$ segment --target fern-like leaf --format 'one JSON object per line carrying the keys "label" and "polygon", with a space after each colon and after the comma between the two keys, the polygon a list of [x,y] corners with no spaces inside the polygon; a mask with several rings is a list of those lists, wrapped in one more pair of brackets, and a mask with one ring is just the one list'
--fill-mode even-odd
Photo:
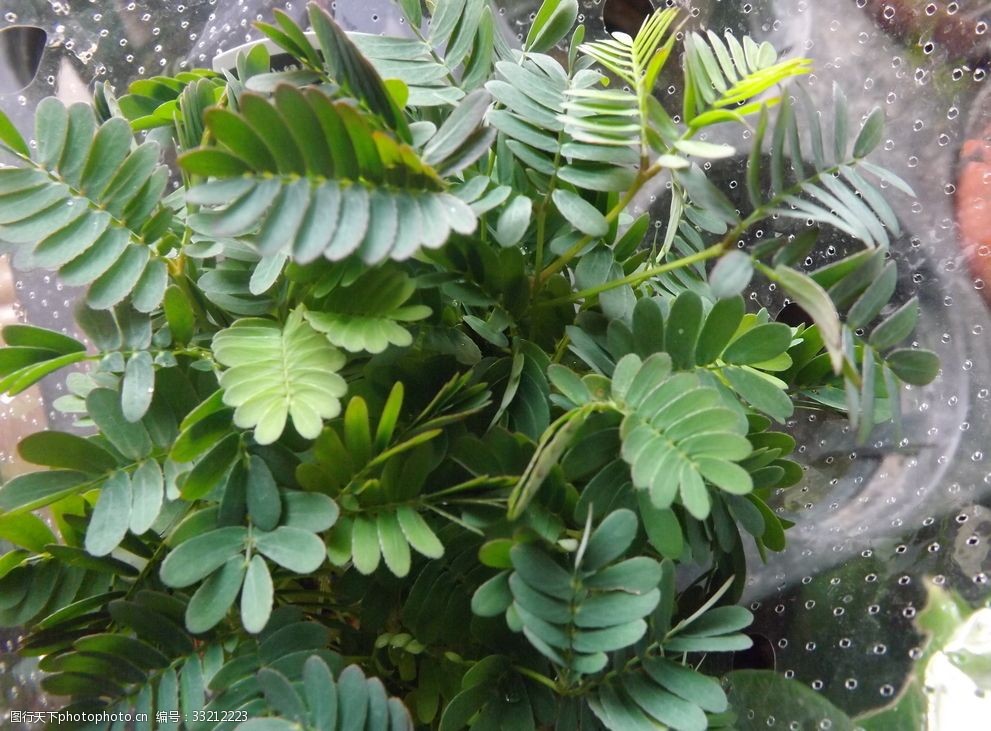
{"label": "fern-like leaf", "polygon": [[621,429],[623,459],[630,465],[633,484],[639,488],[649,490],[653,505],[668,508],[678,497],[691,515],[700,520],[708,516],[711,502],[706,485],[707,481],[732,494],[746,494],[753,488],[750,476],[737,462],[750,455],[751,447],[746,438],[747,426],[742,410],[730,408],[716,389],[702,384],[695,373],[682,373],[670,377],[671,359],[662,353],[641,361],[638,356],[628,355],[618,363],[613,378],[613,398],[622,405],[626,414]]}
{"label": "fern-like leaf", "polygon": [[767,101],[754,100],[770,88],[792,77],[810,73],[811,61],[803,57],[779,61],[772,45],[766,42],[758,44],[747,36],[741,41],[728,31],[723,42],[713,31],[707,31],[705,36],[694,32],[688,35],[685,42],[685,68],[686,90],[684,104],[684,119],[690,126],[699,127],[729,119],[737,119],[758,111]]}
{"label": "fern-like leaf", "polygon": [[649,92],[673,45],[673,37],[667,35],[678,13],[677,9],[669,8],[657,11],[647,18],[634,39],[624,33],[613,33],[611,38],[581,45],[580,50],[593,58],[638,91],[642,87]]}
{"label": "fern-like leaf", "polygon": [[623,509],[612,512],[594,531],[587,531],[572,567],[564,568],[543,549],[534,544],[519,544],[510,553],[514,570],[507,578],[513,602],[507,614],[535,648],[554,663],[578,675],[595,674],[607,665],[607,653],[633,645],[648,631],[645,619],[657,606],[662,595],[657,587],[661,574],[658,562],[642,556],[619,562],[636,535],[638,522],[633,512]]}
{"label": "fern-like leaf", "polygon": [[[769,169],[763,169],[759,155],[751,157],[748,179],[748,190],[752,200],[764,201],[763,185],[769,184],[771,201],[761,205],[775,214],[804,221],[811,220],[831,226],[870,246],[887,247],[890,233],[897,235],[900,229],[896,215],[876,185],[859,171],[866,171],[882,179],[900,182],[893,174],[863,160],[880,141],[880,130],[883,126],[883,115],[878,109],[869,116],[851,151],[846,137],[845,98],[837,87],[834,91],[834,103],[837,111],[833,125],[833,142],[827,155],[822,122],[818,113],[813,110],[806,91],[800,88],[798,93],[805,111],[804,117],[809,130],[809,155],[805,154],[800,139],[797,110],[788,99],[782,102],[773,133]],[[758,126],[757,150],[765,135],[766,122],[762,119]],[[811,164],[812,170],[806,171],[806,164]]]}
{"label": "fern-like leaf", "polygon": [[494,57],[495,26],[491,8],[485,0],[440,0],[433,4],[429,23],[425,24],[410,17],[414,38],[389,38],[370,34],[350,33],[350,38],[372,63],[383,78],[398,79],[405,83],[409,91],[408,105],[422,107],[454,104],[488,77]]}
{"label": "fern-like leaf", "polygon": [[150,141],[134,148],[131,127],[119,117],[98,125],[91,106],[77,103],[67,108],[54,97],[40,102],[36,117],[36,137],[40,143],[29,158],[23,151],[4,145],[24,166],[0,169],[0,239],[17,247],[16,260],[21,267],[58,271],[64,284],[90,287],[86,302],[95,309],[108,309],[128,297],[139,311],[150,312],[161,302],[167,282],[166,264],[156,251],[162,238],[168,234],[172,213],[160,203],[168,181],[168,169],[159,164],[159,145]]}
{"label": "fern-like leaf", "polygon": [[[555,178],[588,190],[624,190],[633,182],[638,157],[628,137],[620,143],[588,133],[584,136],[570,129],[565,131],[570,119],[567,115],[569,95],[580,94],[600,81],[602,75],[587,69],[580,69],[570,76],[555,59],[539,54],[532,54],[520,59],[518,63],[503,61],[496,63],[497,78],[485,86],[502,107],[489,112],[488,122],[505,136],[507,147],[523,165],[539,174],[541,188],[550,189]],[[575,129],[579,129],[584,122],[577,121]]]}
{"label": "fern-like leaf", "polygon": [[410,132],[402,110],[390,94],[383,81],[371,63],[360,51],[327,11],[315,2],[308,4],[308,16],[314,33],[306,35],[289,15],[279,9],[273,12],[278,25],[258,22],[257,27],[279,46],[294,56],[307,67],[338,86],[376,115],[404,141],[410,141]]}
{"label": "fern-like leaf", "polygon": [[284,430],[287,418],[291,417],[295,428],[302,436],[312,439],[319,435],[325,420],[340,414],[340,399],[347,391],[345,380],[336,372],[344,365],[345,357],[324,336],[313,329],[305,320],[304,312],[301,308],[291,315],[283,328],[273,321],[253,318],[243,319],[214,336],[213,347],[216,360],[227,368],[220,378],[225,403],[235,408],[235,423],[242,428],[253,428],[256,441],[266,445],[279,438]]}
{"label": "fern-like leaf", "polygon": [[[173,77],[157,76],[132,82],[128,87],[128,92],[117,101],[121,113],[131,124],[134,131],[145,130],[174,125],[184,97],[188,108],[192,98],[198,98],[204,107],[216,102],[218,93],[223,89],[223,83],[218,75],[203,69],[196,69],[182,72]],[[199,114],[189,113],[181,115],[181,119],[187,123],[198,120]]]}
{"label": "fern-like leaf", "polygon": [[415,107],[445,106],[458,102],[464,95],[464,91],[451,83],[449,76],[451,72],[447,65],[438,60],[427,42],[416,38],[397,38],[361,33],[351,33],[350,38],[373,65],[383,78],[398,79],[406,85],[409,94],[407,105]]}
{"label": "fern-like leaf", "polygon": [[631,90],[602,90],[580,87],[569,91],[564,119],[568,133],[577,141],[595,145],[626,147],[638,142],[638,151],[642,157],[650,147],[664,147],[656,142],[657,132],[648,119],[652,113],[670,122],[652,95],[654,85],[674,46],[675,36],[669,32],[678,12],[676,8],[657,11],[647,18],[634,39],[623,33],[614,33],[611,38],[580,45],[580,50],[620,78]]}
{"label": "fern-like leaf", "polygon": [[413,731],[413,723],[408,711],[399,699],[388,697],[386,689],[378,678],[367,678],[359,666],[353,665],[344,668],[335,680],[326,662],[318,656],[311,656],[302,667],[302,683],[294,684],[281,672],[273,668],[263,668],[256,674],[257,686],[261,688],[265,698],[265,707],[260,714],[235,726],[239,731],[292,731],[301,728],[329,731],[347,731],[359,720],[364,731]]}
{"label": "fern-like leaf", "polygon": [[421,247],[436,248],[444,244],[452,230],[466,235],[476,228],[476,215],[459,198],[445,192],[439,176],[407,145],[372,127],[371,121],[345,102],[334,102],[317,89],[300,90],[284,83],[277,88],[273,100],[247,92],[240,97],[241,113],[217,108],[208,112],[205,123],[220,147],[205,147],[185,153],[179,160],[188,173],[222,179],[191,188],[186,200],[208,209],[190,217],[190,227],[214,237],[251,237],[263,255],[286,253],[304,264],[321,256],[337,261],[356,253],[366,263],[409,258]]}
{"label": "fern-like leaf", "polygon": [[390,345],[404,347],[412,344],[412,336],[402,324],[423,319],[432,313],[426,305],[406,304],[416,289],[410,277],[395,269],[372,269],[351,284],[334,290],[314,309],[306,312],[306,319],[312,327],[326,335],[333,344],[350,352],[380,353]]}
{"label": "fern-like leaf", "polygon": [[[609,731],[625,731],[632,728],[655,728],[658,724],[687,731],[704,731],[710,726],[706,713],[717,714],[725,712],[729,706],[728,700],[718,681],[693,669],[691,665],[677,662],[674,657],[683,652],[731,652],[749,648],[753,642],[740,631],[752,623],[753,617],[747,609],[735,606],[715,606],[716,602],[730,587],[731,581],[724,584],[702,607],[673,627],[656,627],[655,631],[668,631],[661,644],[666,656],[657,656],[650,651],[627,662],[622,670],[592,689],[585,700],[598,719]],[[662,567],[661,591],[674,588],[674,571],[666,562]],[[670,620],[670,604],[658,611],[657,615]]]}

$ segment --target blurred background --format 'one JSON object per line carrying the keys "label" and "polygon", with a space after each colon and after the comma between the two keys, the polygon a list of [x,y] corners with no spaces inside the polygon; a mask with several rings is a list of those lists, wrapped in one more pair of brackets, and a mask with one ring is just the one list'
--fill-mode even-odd
{"label": "blurred background", "polygon": [[[834,81],[846,91],[854,119],[880,105],[887,119],[887,136],[877,161],[910,182],[916,198],[888,189],[904,231],[891,248],[901,273],[897,301],[918,295],[923,305],[918,342],[939,352],[944,367],[936,383],[905,394],[906,431],[900,439],[880,428],[868,445],[858,448],[844,421],[799,411],[793,428],[807,472],[804,482],[779,496],[779,509],[799,524],[789,533],[789,548],[763,565],[755,554],[744,600],[756,614],[756,651],[738,661],[748,667],[772,667],[819,692],[852,715],[893,705],[914,692],[928,710],[930,729],[991,728],[991,609],[978,610],[991,596],[991,297],[991,92],[986,80],[991,52],[991,2],[902,0],[681,0],[692,26],[745,33],[773,43],[782,54],[812,57],[816,71],[807,81],[820,109],[829,111]],[[107,81],[120,92],[136,77],[209,66],[217,54],[259,37],[251,25],[278,7],[301,19],[305,3],[246,0],[1,0],[0,5],[0,106],[29,138],[34,108],[44,96],[55,95],[67,102],[87,99],[95,81]],[[76,293],[47,274],[16,271],[5,256],[0,259],[0,323],[23,321],[72,333],[71,313]],[[14,448],[20,437],[45,426],[69,424],[52,406],[65,389],[61,380],[52,379],[13,400],[0,397],[0,479],[23,471]],[[15,658],[16,633],[0,633],[0,730],[28,727],[8,722],[8,710],[57,710],[59,703],[39,697],[33,663]],[[653,7],[650,0],[581,0],[581,16],[591,38],[612,30],[633,34]],[[389,0],[327,0],[346,29],[398,35],[408,32]],[[523,38],[539,1],[496,0],[503,32],[509,40]],[[806,263],[812,269],[850,250],[852,243],[830,233]],[[743,188],[746,160],[724,161],[714,173],[730,190]],[[637,202],[665,217],[665,182],[660,181]],[[767,709],[752,709],[754,727],[805,728],[786,718],[764,718]],[[770,287],[753,292],[754,307],[782,308],[782,298]],[[897,731],[926,727],[906,716],[882,726]],[[657,88],[662,100],[677,102],[670,78]],[[941,621],[942,635],[927,645],[927,631]],[[939,610],[924,611],[931,596]]]}

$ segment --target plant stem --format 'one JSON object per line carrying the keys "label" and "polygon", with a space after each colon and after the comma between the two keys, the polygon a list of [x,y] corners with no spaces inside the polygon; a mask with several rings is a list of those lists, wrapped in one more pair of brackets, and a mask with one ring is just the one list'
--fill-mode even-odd
{"label": "plant stem", "polygon": [[527,667],[519,665],[512,665],[514,671],[549,688],[556,693],[560,691],[557,684],[550,678]]}
{"label": "plant stem", "polygon": [[727,240],[725,239],[718,243],[696,253],[671,262],[655,266],[639,272],[635,272],[623,278],[609,281],[597,286],[574,292],[564,296],[540,302],[538,306],[551,306],[564,303],[574,302],[596,296],[612,289],[626,285],[635,286],[656,276],[703,261],[721,256],[727,248]]}
{"label": "plant stem", "polygon": [[538,205],[537,236],[534,271],[540,271],[543,266],[543,259],[547,206],[556,187],[558,180],[557,174],[561,164],[561,150],[565,140],[565,134],[563,128],[558,132],[557,147],[553,163],[554,174],[550,178],[544,201]]}
{"label": "plant stem", "polygon": [[[584,249],[595,237],[587,234],[582,237],[571,247],[540,272],[536,279],[536,289],[542,285],[554,274],[562,269]],[[639,174],[631,187],[610,211],[606,214],[605,219],[610,223],[617,218],[636,196],[645,183],[655,176],[662,168],[656,164]]]}

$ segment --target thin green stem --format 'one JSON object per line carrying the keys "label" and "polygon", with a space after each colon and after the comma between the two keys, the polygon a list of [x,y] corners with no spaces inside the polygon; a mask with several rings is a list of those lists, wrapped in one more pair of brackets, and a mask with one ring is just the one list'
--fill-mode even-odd
{"label": "thin green stem", "polygon": [[[644,184],[661,171],[661,166],[655,164],[639,174],[631,187],[610,211],[605,216],[607,222],[614,222],[640,191]],[[536,283],[538,287],[542,285],[553,275],[569,264],[595,237],[585,234],[576,243],[540,272]]]}
{"label": "thin green stem", "polygon": [[[544,248],[545,242],[546,210],[546,202],[542,202],[537,206],[536,225],[536,245],[534,259],[534,271],[540,271],[543,265]],[[536,293],[536,287],[533,292]]]}
{"label": "thin green stem", "polygon": [[552,363],[560,363],[565,353],[570,342],[570,335],[565,334],[558,343],[555,349],[552,359]]}
{"label": "thin green stem", "polygon": [[[540,272],[543,268],[546,231],[547,206],[556,187],[558,180],[557,174],[561,164],[561,150],[565,140],[565,134],[563,128],[558,132],[557,147],[553,163],[554,173],[550,179],[544,200],[538,205],[537,216],[536,245],[534,263],[534,272]],[[540,290],[539,283],[532,289],[531,302]]]}
{"label": "thin green stem", "polygon": [[[548,306],[585,299],[617,287],[628,285],[635,286],[651,278],[667,272],[720,256],[727,251],[744,232],[767,216],[769,210],[782,203],[785,197],[801,192],[803,186],[833,172],[834,168],[827,168],[794,185],[758,207],[738,223],[716,244],[702,251],[679,260],[656,266],[598,286],[539,303],[539,306]],[[585,235],[541,273],[539,281],[544,282],[550,276],[563,268],[589,244],[593,237]],[[607,220],[612,221],[625,208],[646,182],[662,170],[656,163],[642,174],[627,193],[607,215]]]}
{"label": "thin green stem", "polygon": [[453,70],[448,67],[446,60],[439,55],[431,42],[421,33],[419,28],[411,22],[408,26],[413,32],[417,38],[425,44],[429,50],[429,52],[434,61],[445,68],[447,72],[446,77],[452,86],[458,87],[458,82],[454,76]]}
{"label": "thin green stem", "polygon": [[558,694],[559,690],[557,683],[550,678],[527,667],[519,665],[513,665],[512,669],[518,673],[530,679],[547,687]]}
{"label": "thin green stem", "polygon": [[652,267],[645,270],[633,273],[620,279],[612,280],[596,286],[574,292],[564,296],[540,302],[539,306],[551,306],[564,303],[575,302],[597,296],[602,293],[623,286],[636,286],[659,275],[704,261],[721,256],[727,250],[726,239],[701,251],[674,261]]}
{"label": "thin green stem", "polygon": [[[828,175],[832,176],[839,172],[841,165],[833,165],[833,166],[819,170],[791,186],[779,192],[769,200],[762,203],[753,210],[747,217],[743,219],[724,236],[724,241],[733,241],[738,238],[751,227],[767,217],[773,209],[785,203],[786,197],[801,194],[806,186],[819,180]],[[856,166],[857,160],[845,163],[851,167]]]}

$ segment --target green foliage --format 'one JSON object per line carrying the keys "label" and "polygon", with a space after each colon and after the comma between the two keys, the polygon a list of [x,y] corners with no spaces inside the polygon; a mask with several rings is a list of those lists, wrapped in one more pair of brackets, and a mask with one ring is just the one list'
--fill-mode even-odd
{"label": "green foliage", "polygon": [[111,119],[98,125],[91,105],[77,103],[68,108],[52,97],[38,105],[35,135],[40,142],[30,157],[21,137],[8,135],[3,144],[24,166],[0,169],[0,238],[18,246],[18,263],[23,267],[57,271],[66,284],[89,287],[87,303],[97,309],[108,309],[126,298],[143,313],[153,311],[161,301],[167,281],[166,264],[161,256],[177,243],[171,231],[173,211],[161,204],[168,179],[168,169],[159,164],[160,146],[150,141],[134,148],[131,127],[122,119]]}
{"label": "green foliage", "polygon": [[738,40],[732,33],[726,32],[724,41],[710,29],[705,35],[695,32],[689,34],[685,44],[685,88],[684,115],[687,122],[693,126],[701,126],[757,112],[765,105],[761,101],[750,102],[764,92],[792,76],[809,73],[811,65],[808,59],[796,58],[779,62],[774,48],[767,42],[758,44],[748,37]]}
{"label": "green foliage", "polygon": [[575,556],[576,565],[570,570],[563,569],[545,552],[529,543],[514,547],[510,553],[514,571],[509,575],[508,584],[513,600],[507,611],[507,622],[521,626],[524,634],[537,650],[556,665],[577,675],[600,672],[608,663],[607,653],[623,649],[639,641],[647,631],[646,617],[655,609],[659,601],[660,566],[657,562],[640,557],[614,564],[616,558],[623,555],[636,536],[637,520],[632,512],[620,510],[613,513],[591,534]]}
{"label": "green foliage", "polygon": [[[81,711],[182,712],[186,729],[439,729],[699,729],[732,725],[750,679],[734,673],[729,703],[718,681],[731,653],[748,648],[750,613],[738,606],[752,544],[759,556],[784,549],[790,521],[776,510],[776,494],[803,479],[787,429],[800,408],[851,421],[860,442],[899,413],[900,388],[925,386],[940,370],[935,354],[906,344],[919,322],[919,303],[899,300],[897,266],[887,247],[899,223],[872,177],[904,190],[901,180],[864,159],[883,137],[880,111],[853,137],[839,91],[827,145],[817,111],[775,90],[809,71],[806,59],[779,61],[769,45],[706,32],[679,38],[677,10],[658,10],[635,35],[586,40],[572,0],[546,0],[519,50],[499,35],[486,0],[399,1],[412,35],[402,39],[345,32],[314,3],[308,33],[282,13],[258,28],[293,59],[293,68],[276,72],[263,45],[238,57],[234,75],[197,70],[135,81],[119,99],[103,84],[92,107],[47,100],[38,109],[34,146],[0,113],[0,143],[19,166],[0,169],[0,237],[19,265],[41,267],[89,290],[75,320],[87,340],[23,324],[2,329],[0,392],[12,396],[72,365],[56,408],[74,417],[81,432],[39,431],[19,443],[19,456],[37,469],[0,485],[0,537],[15,547],[0,557],[0,625],[23,627],[22,654],[41,656],[46,688]],[[709,125],[753,124],[744,213],[730,202],[704,162],[737,153],[702,138]],[[743,296],[755,281],[771,282],[811,320],[787,326]],[[672,181],[669,208],[630,219],[626,208],[665,170]],[[848,255],[810,272],[804,266],[821,229],[850,238]],[[653,90],[664,65],[681,56],[683,110],[668,110]],[[176,192],[164,196],[170,171],[159,163],[160,148],[177,151]],[[787,218],[806,222],[806,231],[790,236]]]}
{"label": "green foliage", "polygon": [[435,173],[408,146],[379,131],[345,102],[333,102],[314,88],[302,92],[289,85],[279,85],[272,101],[249,92],[240,96],[240,114],[219,107],[206,112],[206,128],[222,146],[187,151],[179,160],[187,174],[216,179],[192,189],[186,200],[209,209],[189,218],[194,231],[212,237],[250,236],[262,255],[283,254],[305,264],[322,255],[335,262],[357,252],[362,260],[372,265],[385,258],[406,259],[422,247],[439,247],[453,231],[469,235],[476,227],[475,215],[457,198],[439,190],[443,185]]}
{"label": "green foliage", "polygon": [[254,428],[254,438],[260,444],[271,444],[282,435],[288,417],[292,418],[294,428],[302,436],[313,440],[320,432],[323,420],[337,416],[341,410],[339,400],[347,391],[345,381],[336,373],[345,364],[345,357],[308,323],[303,310],[296,310],[282,327],[268,319],[243,319],[215,335],[212,344],[214,358],[226,368],[220,378],[225,403],[235,408],[234,423],[241,428]]}

